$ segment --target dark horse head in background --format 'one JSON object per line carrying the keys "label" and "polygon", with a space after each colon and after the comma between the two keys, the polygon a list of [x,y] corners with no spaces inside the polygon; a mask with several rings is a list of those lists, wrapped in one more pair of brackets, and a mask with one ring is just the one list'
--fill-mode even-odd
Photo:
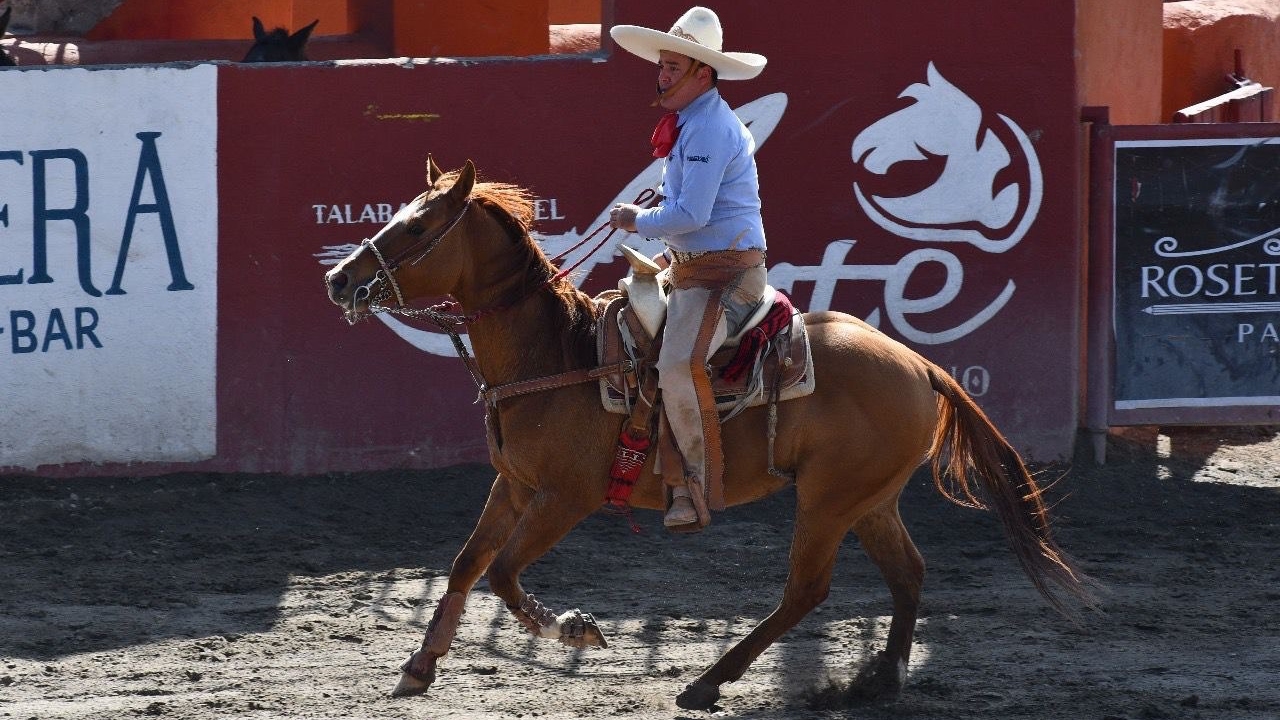
{"label": "dark horse head in background", "polygon": [[290,35],[286,29],[279,27],[267,32],[259,18],[255,16],[253,20],[253,29],[255,42],[246,55],[242,62],[249,63],[306,61],[305,46],[311,33],[318,23],[319,19]]}
{"label": "dark horse head in background", "polygon": [[[6,32],[12,12],[12,7],[9,7],[0,17],[0,37]],[[0,67],[7,67],[16,66],[16,62],[11,58],[7,52],[0,48]]]}

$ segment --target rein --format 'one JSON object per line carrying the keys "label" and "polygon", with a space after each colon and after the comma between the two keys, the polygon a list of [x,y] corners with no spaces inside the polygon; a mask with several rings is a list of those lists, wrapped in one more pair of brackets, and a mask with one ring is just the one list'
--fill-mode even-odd
{"label": "rein", "polygon": [[[357,299],[369,299],[369,313],[383,312],[426,320],[447,334],[478,388],[478,399],[484,399],[488,407],[493,408],[503,399],[596,380],[605,375],[629,372],[634,368],[629,360],[601,367],[576,369],[556,374],[491,387],[486,383],[475,359],[467,349],[456,327],[473,323],[485,317],[513,307],[534,293],[565,278],[602,247],[618,229],[613,228],[576,262],[558,272],[512,301],[462,315],[450,311],[461,306],[453,299],[427,308],[410,308],[406,306],[402,292],[393,274],[407,258],[413,257],[409,264],[416,265],[438,246],[443,239],[461,220],[471,206],[469,197],[462,209],[438,232],[413,244],[388,261],[370,238],[361,240],[361,246],[369,249],[378,261],[380,268],[371,281],[356,291]],[[602,232],[610,223],[605,221],[576,244],[551,259],[552,263],[558,262]],[[651,189],[645,189],[637,197],[634,204],[640,205],[648,202],[657,194]],[[393,292],[397,307],[382,306],[379,301],[389,298]],[[369,287],[381,285],[383,290],[371,298]]]}
{"label": "rein", "polygon": [[[595,253],[618,230],[614,228],[589,252],[584,254],[582,258],[568,268],[560,271],[551,281],[562,279],[579,266],[589,257]],[[551,259],[553,263],[557,262],[563,259],[570,253],[580,247],[610,224],[607,220],[595,229],[576,244]],[[646,188],[638,195],[633,204],[638,205],[646,204],[656,196],[656,191]]]}

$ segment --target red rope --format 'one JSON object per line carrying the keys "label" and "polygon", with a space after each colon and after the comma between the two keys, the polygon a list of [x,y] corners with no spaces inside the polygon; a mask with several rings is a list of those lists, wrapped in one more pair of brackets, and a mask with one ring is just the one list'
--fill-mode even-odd
{"label": "red rope", "polygon": [[[563,279],[599,250],[613,235],[618,230],[614,227],[593,248],[572,265],[561,270],[546,283],[548,284]],[[610,225],[607,220],[573,246],[551,259],[552,264],[558,262],[583,245],[603,230]],[[656,194],[654,190],[646,188],[638,195],[633,204],[638,205],[643,205],[649,202]]]}
{"label": "red rope", "polygon": [[[613,235],[618,230],[614,228],[609,231],[593,248],[569,267],[561,269],[550,278],[512,302],[476,311],[470,314],[457,317],[456,324],[468,324],[510,307],[519,302],[536,290],[547,287],[560,280],[564,279],[598,251]],[[610,222],[606,221],[573,246],[549,260],[554,264],[584,245],[608,226]],[[646,188],[637,197],[634,204],[641,205],[649,202],[656,194],[654,190]],[[453,300],[431,308],[441,312],[446,307],[460,307]]]}

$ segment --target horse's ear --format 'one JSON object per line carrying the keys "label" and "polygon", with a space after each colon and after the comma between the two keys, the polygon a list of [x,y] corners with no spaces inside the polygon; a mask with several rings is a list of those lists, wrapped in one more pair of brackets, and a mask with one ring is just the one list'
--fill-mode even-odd
{"label": "horse's ear", "polygon": [[443,173],[439,167],[434,162],[432,155],[428,154],[426,170],[427,169],[427,187],[433,187]]}
{"label": "horse's ear", "polygon": [[452,187],[448,192],[449,197],[453,200],[459,202],[465,201],[470,195],[476,180],[476,172],[472,161],[468,159],[465,165],[459,172],[457,179]]}
{"label": "horse's ear", "polygon": [[266,34],[265,29],[261,21],[257,16],[253,16],[252,19],[254,36],[255,40],[262,40]]}
{"label": "horse's ear", "polygon": [[291,50],[300,55],[312,32],[319,22],[318,18],[309,25],[297,31],[289,36],[288,43]]}

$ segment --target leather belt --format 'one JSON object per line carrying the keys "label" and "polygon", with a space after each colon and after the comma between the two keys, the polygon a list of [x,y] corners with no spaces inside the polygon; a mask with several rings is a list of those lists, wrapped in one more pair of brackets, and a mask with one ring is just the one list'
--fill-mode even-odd
{"label": "leather belt", "polygon": [[674,262],[679,263],[689,262],[696,258],[706,254],[710,251],[679,251],[672,249],[670,251]]}

